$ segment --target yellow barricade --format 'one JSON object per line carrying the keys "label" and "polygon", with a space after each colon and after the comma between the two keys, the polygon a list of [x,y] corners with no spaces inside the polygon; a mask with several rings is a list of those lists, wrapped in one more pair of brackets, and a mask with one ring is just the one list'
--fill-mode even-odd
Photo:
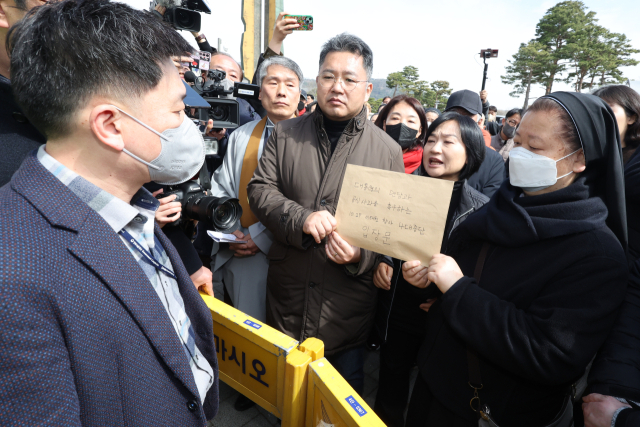
{"label": "yellow barricade", "polygon": [[287,355],[299,345],[297,341],[215,298],[205,295],[201,295],[212,314],[214,326],[214,336],[219,366],[220,379],[279,418],[283,418],[285,379],[285,360]]}
{"label": "yellow barricade", "polygon": [[214,325],[214,337],[218,359],[220,380],[224,382],[282,420],[282,427],[303,427],[305,418],[308,364],[324,356],[324,346],[321,340],[313,338],[308,339],[301,345],[295,340],[215,298],[202,294],[201,295],[211,312]]}
{"label": "yellow barricade", "polygon": [[290,426],[303,427],[305,422],[306,401],[309,364],[314,361],[324,357],[324,345],[321,340],[314,338],[307,338],[298,348],[298,350],[294,350],[287,356],[285,376],[286,380],[285,399],[284,413],[288,416],[282,420],[283,427]]}
{"label": "yellow barricade", "polygon": [[351,387],[325,358],[323,358],[309,364],[306,418],[306,427],[353,427],[357,426],[376,427],[384,427],[385,425],[366,403]]}

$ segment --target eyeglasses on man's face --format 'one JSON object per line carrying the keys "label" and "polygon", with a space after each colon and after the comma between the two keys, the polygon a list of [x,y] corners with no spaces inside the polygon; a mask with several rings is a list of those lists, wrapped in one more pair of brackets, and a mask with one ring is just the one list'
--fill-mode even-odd
{"label": "eyeglasses on man's face", "polygon": [[323,88],[328,89],[332,88],[337,82],[341,82],[346,91],[352,92],[356,88],[359,83],[364,82],[368,82],[368,80],[356,80],[348,77],[344,79],[340,78],[336,78],[332,73],[325,72],[320,74],[318,78],[319,83]]}

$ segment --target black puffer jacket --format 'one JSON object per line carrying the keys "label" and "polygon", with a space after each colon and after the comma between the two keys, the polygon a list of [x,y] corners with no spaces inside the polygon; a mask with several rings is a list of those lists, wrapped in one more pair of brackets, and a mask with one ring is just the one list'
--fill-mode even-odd
{"label": "black puffer jacket", "polygon": [[[378,337],[384,342],[387,336],[389,324],[416,335],[424,335],[427,313],[420,309],[419,305],[425,301],[434,289],[419,289],[409,284],[404,278],[401,271],[403,261],[382,255],[376,264],[376,269],[379,262],[384,262],[394,267],[390,290],[379,290],[375,327]],[[443,251],[453,230],[479,208],[489,201],[488,197],[469,186],[466,181],[455,182],[442,245]],[[422,166],[411,174],[427,176]]]}

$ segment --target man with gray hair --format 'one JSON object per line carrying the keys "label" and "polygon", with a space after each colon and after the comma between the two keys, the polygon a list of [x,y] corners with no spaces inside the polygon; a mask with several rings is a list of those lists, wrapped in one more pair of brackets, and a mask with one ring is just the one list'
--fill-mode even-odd
{"label": "man with gray hair", "polygon": [[247,187],[263,151],[264,142],[268,139],[275,124],[281,121],[295,117],[303,76],[301,69],[295,62],[288,58],[280,56],[275,56],[264,60],[258,71],[258,82],[261,88],[259,98],[268,115],[261,120],[250,122],[236,129],[230,136],[226,155],[221,166],[213,175],[212,196],[238,198],[243,209],[241,220],[241,229],[235,232],[237,239],[247,243],[227,244],[215,243],[213,247],[211,269],[214,275],[215,295],[220,298],[224,294],[219,287],[223,282],[235,307],[261,321],[265,321],[265,313],[266,277],[269,263],[266,257],[272,242],[273,236],[253,214],[248,204]]}
{"label": "man with gray hair", "polygon": [[367,111],[364,107],[372,90],[371,78],[373,63],[373,55],[368,45],[356,36],[341,33],[324,44],[320,56],[317,84],[317,107],[314,113],[278,123],[272,132],[248,189],[250,206],[254,214],[275,237],[267,256],[270,261],[267,283],[267,323],[301,342],[310,336],[324,340],[325,353],[332,364],[359,394],[363,391],[364,344],[369,334],[375,309],[376,289],[372,282],[372,271],[375,253],[352,246],[339,236],[334,216],[347,163],[404,173],[401,149],[396,142],[367,119]]}

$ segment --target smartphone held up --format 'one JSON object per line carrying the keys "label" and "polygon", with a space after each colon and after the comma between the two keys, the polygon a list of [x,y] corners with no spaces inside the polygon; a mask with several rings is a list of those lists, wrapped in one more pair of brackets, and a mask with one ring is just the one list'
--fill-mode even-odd
{"label": "smartphone held up", "polygon": [[285,15],[283,19],[295,19],[300,26],[293,31],[313,31],[313,17],[309,15]]}

